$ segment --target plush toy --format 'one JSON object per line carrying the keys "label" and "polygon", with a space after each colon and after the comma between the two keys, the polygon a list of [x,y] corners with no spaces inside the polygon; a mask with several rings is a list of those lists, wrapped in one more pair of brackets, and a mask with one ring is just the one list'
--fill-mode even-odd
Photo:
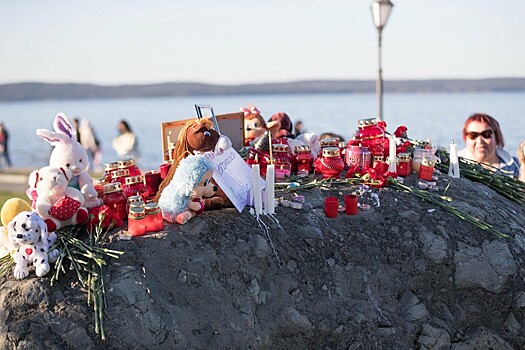
{"label": "plush toy", "polygon": [[[165,187],[170,184],[181,160],[196,153],[201,153],[215,150],[219,148],[224,150],[232,145],[227,137],[219,135],[217,131],[213,129],[213,122],[209,119],[196,119],[186,123],[179,134],[173,156],[173,162],[167,175],[160,185],[158,191],[154,200],[158,202]],[[224,207],[233,207],[233,205],[223,191],[219,188],[217,192],[214,196],[205,199],[205,210],[211,210],[220,209]]]}
{"label": "plush toy", "polygon": [[275,132],[274,137],[277,138],[294,138],[293,131],[293,124],[290,118],[286,113],[282,112],[278,112],[273,114],[271,118],[268,120],[267,124],[274,122],[279,122],[279,129]]}
{"label": "plush toy", "polygon": [[163,218],[167,221],[173,223],[183,224],[204,211],[204,197],[213,195],[217,188],[211,181],[213,170],[211,162],[206,159],[204,155],[198,154],[191,155],[181,160],[173,177],[171,182],[165,188],[161,195],[158,203],[161,209]]}
{"label": "plush toy", "polygon": [[36,201],[36,210],[40,216],[44,219],[50,232],[52,232],[65,226],[87,223],[88,218],[88,212],[84,206],[84,197],[80,191],[72,187],[68,187],[69,178],[71,173],[63,168],[58,168],[50,166],[45,166],[29,177],[34,182],[38,197]]}
{"label": "plush toy", "polygon": [[263,134],[268,130],[271,132],[272,136],[275,134],[280,127],[280,123],[277,121],[273,121],[266,123],[261,115],[259,110],[254,106],[247,107],[242,107],[241,109],[244,113],[244,126],[245,146],[249,146],[252,141],[253,141]]}
{"label": "plush toy", "polygon": [[77,140],[77,133],[75,128],[64,114],[58,113],[55,118],[53,124],[54,132],[44,129],[37,129],[36,134],[54,146],[50,159],[49,165],[59,168],[63,168],[71,171],[72,176],[69,180],[69,186],[80,190],[85,199],[84,203],[87,208],[95,207],[102,205],[102,200],[97,197],[97,193],[93,185],[92,179],[87,172],[89,165],[89,161],[86,151]]}
{"label": "plush toy", "polygon": [[521,141],[523,142],[518,146],[518,149],[517,154],[520,165],[519,178],[517,178],[521,181],[525,182],[525,141]]}
{"label": "plush toy", "polygon": [[24,211],[16,215],[8,224],[8,236],[11,243],[16,251],[13,255],[15,266],[13,274],[16,279],[23,279],[29,275],[29,271],[28,266],[33,265],[37,276],[41,277],[47,274],[50,270],[49,262],[55,262],[60,252],[56,249],[50,250],[56,238],[55,232],[49,233],[45,222],[36,212]]}
{"label": "plush toy", "polygon": [[0,215],[1,219],[2,227],[0,227],[0,258],[12,253],[14,253],[14,248],[9,240],[8,236],[7,227],[9,223],[16,215],[23,211],[31,211],[30,205],[25,201],[19,198],[10,198],[5,202],[0,211]]}

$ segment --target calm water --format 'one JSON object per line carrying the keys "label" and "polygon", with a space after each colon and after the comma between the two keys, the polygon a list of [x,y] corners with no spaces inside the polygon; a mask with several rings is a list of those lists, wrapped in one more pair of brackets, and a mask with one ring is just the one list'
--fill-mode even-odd
{"label": "calm water", "polygon": [[[212,104],[216,114],[240,111],[239,107],[251,104],[256,105],[267,120],[275,112],[284,111],[295,121],[301,119],[309,132],[336,132],[348,139],[352,137],[359,119],[374,117],[377,110],[375,94],[318,94],[314,95],[280,95],[211,97],[205,96],[195,97],[99,100],[20,102],[0,103],[0,120],[4,122],[11,135],[10,142],[10,151],[14,166],[34,169],[47,165],[51,146],[34,134],[37,128],[52,129],[52,122],[57,112],[63,112],[70,117],[89,118],[102,144],[104,163],[116,160],[116,156],[111,146],[112,138],[117,135],[116,125],[120,119],[126,119],[139,137],[141,156],[140,167],[144,170],[156,169],[162,160],[160,125],[162,122],[195,117],[194,103]],[[506,142],[506,150],[515,155],[519,143],[525,138],[525,134],[521,129],[521,113],[525,111],[525,92],[513,93],[472,93],[386,94],[384,98],[384,120],[388,123],[387,131],[394,131],[399,124],[407,126],[409,136],[416,139],[429,139],[440,145],[448,145],[451,139],[462,145],[461,131],[464,120],[473,112],[482,112],[490,114],[500,122]]]}

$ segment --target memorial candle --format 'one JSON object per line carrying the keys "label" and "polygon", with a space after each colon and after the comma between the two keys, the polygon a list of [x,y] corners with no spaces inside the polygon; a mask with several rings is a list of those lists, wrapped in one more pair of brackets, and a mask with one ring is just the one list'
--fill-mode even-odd
{"label": "memorial candle", "polygon": [[395,135],[392,135],[389,141],[389,167],[388,171],[391,172],[396,172],[397,168],[396,167],[397,160],[396,155],[396,139]]}
{"label": "memorial candle", "polygon": [[261,215],[262,213],[262,199],[260,185],[260,168],[259,164],[253,164],[252,167],[252,193],[256,215]]}
{"label": "memorial candle", "polygon": [[448,175],[454,178],[460,178],[459,162],[457,150],[457,143],[456,145],[452,139],[452,143],[450,145],[450,157],[449,170]]}
{"label": "memorial candle", "polygon": [[274,201],[275,193],[274,183],[275,181],[275,164],[271,164],[267,166],[266,180],[265,193],[265,212],[268,214],[275,214],[275,199]]}

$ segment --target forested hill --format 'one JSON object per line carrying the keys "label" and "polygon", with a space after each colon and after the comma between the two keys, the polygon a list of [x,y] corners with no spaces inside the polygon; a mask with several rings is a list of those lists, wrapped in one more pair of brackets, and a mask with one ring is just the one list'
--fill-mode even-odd
{"label": "forested hill", "polygon": [[[298,94],[321,93],[370,93],[375,92],[375,80],[313,80],[279,83],[250,84],[234,85],[218,85],[188,82],[176,83],[164,83],[141,85],[104,85],[61,83],[37,83],[33,82],[6,84],[0,85],[0,101],[68,99],[96,99],[119,98],[162,97],[211,95],[234,95],[247,94],[251,95],[266,94]],[[509,91],[525,91],[525,78],[494,78],[473,80],[463,79],[435,80],[407,80],[385,81],[384,86],[385,92],[401,93],[408,92],[463,92],[486,91],[490,92]]]}

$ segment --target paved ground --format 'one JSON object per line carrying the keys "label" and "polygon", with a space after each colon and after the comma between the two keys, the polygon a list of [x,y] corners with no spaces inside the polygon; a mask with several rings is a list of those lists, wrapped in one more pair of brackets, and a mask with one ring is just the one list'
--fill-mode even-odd
{"label": "paved ground", "polygon": [[29,170],[26,174],[22,174],[18,169],[16,173],[12,172],[8,172],[0,173],[0,192],[25,192],[28,187],[28,178]]}

